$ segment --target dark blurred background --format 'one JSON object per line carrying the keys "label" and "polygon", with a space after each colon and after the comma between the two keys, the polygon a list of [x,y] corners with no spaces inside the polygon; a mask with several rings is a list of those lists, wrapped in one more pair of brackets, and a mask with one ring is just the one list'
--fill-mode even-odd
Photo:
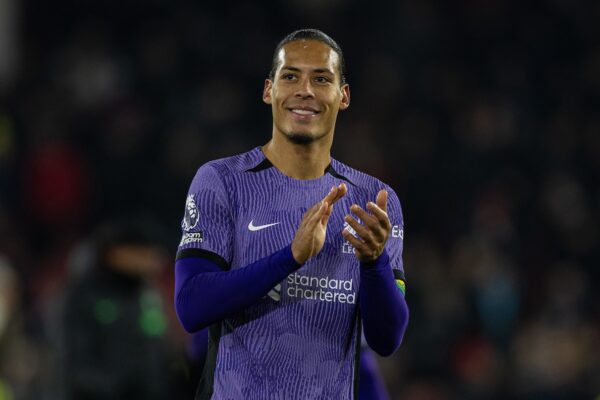
{"label": "dark blurred background", "polygon": [[[271,136],[271,111],[260,99],[275,44],[290,31],[303,27],[321,28],[339,42],[346,55],[353,105],[339,116],[332,156],[391,184],[400,197],[405,215],[405,264],[411,321],[403,346],[392,358],[379,360],[392,399],[597,399],[600,394],[600,305],[598,292],[600,251],[600,3],[557,0],[534,2],[487,0],[436,2],[429,0],[372,1],[322,0],[187,2],[182,1],[0,0],[0,399],[63,399],[67,375],[63,366],[72,342],[66,340],[64,312],[94,259],[95,231],[104,221],[143,217],[162,227],[161,251],[168,252],[161,267],[144,276],[145,293],[153,293],[154,324],[141,333],[159,340],[169,356],[162,360],[165,385],[176,387],[169,398],[190,398],[187,340],[172,311],[172,258],[180,237],[179,227],[188,186],[197,168],[206,161],[242,152],[265,143]],[[115,308],[100,298],[94,307],[97,324],[108,324],[115,315]]]}

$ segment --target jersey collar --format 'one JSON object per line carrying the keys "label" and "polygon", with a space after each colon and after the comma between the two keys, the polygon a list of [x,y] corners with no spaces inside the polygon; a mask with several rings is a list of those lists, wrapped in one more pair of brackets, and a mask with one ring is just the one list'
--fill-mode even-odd
{"label": "jersey collar", "polygon": [[[255,166],[251,168],[246,170],[246,172],[258,172],[274,167],[272,163],[265,157],[262,161]],[[335,170],[331,163],[325,168],[324,173],[326,174],[328,173],[334,177],[345,181],[354,186],[357,186],[346,177],[339,173]]]}

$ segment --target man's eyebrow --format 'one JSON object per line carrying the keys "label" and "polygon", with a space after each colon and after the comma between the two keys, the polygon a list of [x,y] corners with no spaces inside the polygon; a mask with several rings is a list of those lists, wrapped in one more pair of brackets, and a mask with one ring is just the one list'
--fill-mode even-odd
{"label": "man's eyebrow", "polygon": [[280,69],[283,70],[287,70],[296,72],[300,72],[301,70],[299,68],[291,66],[284,66]]}
{"label": "man's eyebrow", "polygon": [[316,68],[318,69],[314,69],[313,72],[320,73],[324,73],[334,75],[334,73],[330,70],[326,68]]}
{"label": "man's eyebrow", "polygon": [[[312,72],[319,73],[325,73],[333,75],[335,74],[330,70],[326,68],[315,68],[317,69],[313,69]],[[283,71],[284,70],[296,72],[301,72],[301,69],[296,67],[290,66],[284,66],[280,69]]]}

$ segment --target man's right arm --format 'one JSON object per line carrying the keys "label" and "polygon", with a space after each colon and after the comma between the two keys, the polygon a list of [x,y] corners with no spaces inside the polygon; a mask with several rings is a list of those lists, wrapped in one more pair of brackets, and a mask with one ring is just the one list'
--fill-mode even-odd
{"label": "man's right arm", "polygon": [[223,272],[216,263],[207,259],[196,257],[188,257],[177,260],[175,268],[175,302],[177,314],[184,328],[189,332],[195,332],[254,304],[265,295],[276,285],[301,266],[293,257],[290,245],[270,255],[242,268]]}
{"label": "man's right arm", "polygon": [[180,321],[188,332],[195,332],[254,304],[276,285],[312,257],[318,254],[323,246],[329,217],[333,209],[333,204],[347,192],[346,186],[343,184],[333,188],[324,198],[305,213],[293,240],[290,245],[266,257],[235,270],[223,271],[216,262],[207,258],[188,256],[180,256],[176,263],[175,306]]}

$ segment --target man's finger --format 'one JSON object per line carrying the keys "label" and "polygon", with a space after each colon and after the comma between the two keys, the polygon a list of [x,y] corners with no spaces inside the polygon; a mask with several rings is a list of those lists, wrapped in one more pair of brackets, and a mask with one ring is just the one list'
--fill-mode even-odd
{"label": "man's finger", "polygon": [[380,227],[378,220],[359,206],[355,204],[356,205],[352,205],[350,209],[353,213],[359,217],[361,221],[370,228],[372,229],[376,229]]}
{"label": "man's finger", "polygon": [[343,230],[342,234],[347,241],[354,247],[355,251],[357,251],[361,254],[367,254],[370,250],[368,245],[363,241],[359,239],[354,236],[349,232],[347,230]]}
{"label": "man's finger", "polygon": [[342,184],[338,185],[338,190],[337,195],[332,204],[336,202],[340,199],[345,196],[348,190],[346,184],[344,183],[340,183]]}
{"label": "man's finger", "polygon": [[348,214],[345,218],[345,221],[353,228],[357,235],[361,237],[361,239],[367,243],[371,244],[375,244],[374,239],[372,235],[372,231],[368,229],[368,228],[361,224]]}
{"label": "man's finger", "polygon": [[322,201],[320,201],[316,203],[311,207],[304,213],[303,218],[308,218],[318,211],[319,208],[321,207]]}
{"label": "man's finger", "polygon": [[312,217],[311,217],[310,221],[314,223],[315,221],[319,221],[328,208],[329,207],[329,203],[327,201],[323,200],[324,201],[319,202],[319,206]]}
{"label": "man's finger", "polygon": [[329,193],[327,194],[323,200],[328,202],[329,204],[333,204],[347,193],[347,189],[346,185],[343,183],[337,186],[333,186]]}
{"label": "man's finger", "polygon": [[327,194],[322,200],[323,201],[327,201],[330,203],[336,198],[338,190],[339,190],[337,186],[333,186]]}
{"label": "man's finger", "polygon": [[378,192],[376,199],[376,202],[377,206],[387,213],[388,192],[384,189],[383,189]]}
{"label": "man's finger", "polygon": [[320,221],[323,225],[326,225],[333,210],[333,205],[331,204],[330,203],[324,211]]}
{"label": "man's finger", "polygon": [[390,225],[388,213],[383,210],[376,204],[372,202],[367,203],[367,207],[369,210],[375,217],[384,228],[388,229],[391,227]]}
{"label": "man's finger", "polygon": [[305,226],[303,227],[308,227],[314,225],[316,220],[317,222],[320,217],[320,212],[323,206],[324,202],[325,201],[319,201],[305,213],[301,225]]}

